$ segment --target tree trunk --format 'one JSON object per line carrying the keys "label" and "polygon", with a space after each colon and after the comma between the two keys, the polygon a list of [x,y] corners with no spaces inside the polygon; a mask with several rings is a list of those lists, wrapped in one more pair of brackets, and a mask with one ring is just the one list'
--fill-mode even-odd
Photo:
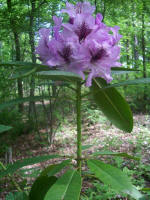
{"label": "tree trunk", "polygon": [[[33,63],[36,63],[35,49],[34,34],[34,29],[33,31],[34,24],[34,20],[36,8],[35,6],[36,0],[30,0],[31,5],[30,20],[29,35],[29,39],[31,50],[31,58]],[[30,89],[30,97],[34,97],[35,89],[35,80],[34,75],[31,76]],[[34,101],[30,101],[29,106],[29,117],[31,118],[35,110],[35,103]]]}
{"label": "tree trunk", "polygon": [[[12,8],[11,0],[7,0],[7,3],[8,11],[10,15],[10,24],[14,37],[15,44],[16,58],[15,60],[18,61],[22,60],[21,59],[20,47],[19,34],[17,31],[15,24],[15,20],[11,17],[12,11],[11,7]],[[19,98],[23,98],[23,88],[22,79],[17,79],[18,93]],[[20,103],[18,106],[19,112],[23,112],[24,108],[23,103]]]}
{"label": "tree trunk", "polygon": [[[145,37],[145,13],[144,15],[145,9],[145,1],[143,0],[143,4],[142,15],[142,36],[141,40],[142,44],[142,52],[143,68],[143,78],[146,78],[147,77],[146,66],[146,52]],[[147,92],[146,94],[147,90],[147,86],[145,84],[144,89],[143,99],[144,101],[144,105],[143,109],[144,108],[143,110],[146,111],[147,97]]]}
{"label": "tree trunk", "polygon": [[103,12],[102,10],[103,20],[101,21],[105,22],[104,21],[106,10],[106,1],[104,0],[103,3]]}
{"label": "tree trunk", "polygon": [[[126,46],[126,64],[129,69],[130,66],[130,62],[129,49],[129,39],[127,39],[125,44]],[[126,96],[127,94],[127,86],[122,87],[124,88],[124,92]],[[130,79],[129,78],[129,74],[127,72],[126,74],[125,77],[126,75],[126,80]]]}
{"label": "tree trunk", "polygon": [[145,45],[145,16],[144,18],[145,14],[144,16],[145,7],[145,3],[143,0],[143,4],[142,17],[142,52],[143,66],[143,77],[146,78],[147,77],[146,72],[146,60]]}
{"label": "tree trunk", "polygon": [[[135,33],[136,28],[135,23],[135,19],[134,21],[135,17],[135,2],[134,4],[133,0],[132,1],[132,25],[134,29],[134,32],[132,36],[133,40],[132,47],[133,63],[134,68],[137,69],[138,69],[138,61],[139,57],[138,48],[138,41],[137,37]],[[136,75],[135,73],[135,78],[137,78]]]}
{"label": "tree trunk", "polygon": [[95,14],[99,13],[98,12],[97,0],[95,0]]}

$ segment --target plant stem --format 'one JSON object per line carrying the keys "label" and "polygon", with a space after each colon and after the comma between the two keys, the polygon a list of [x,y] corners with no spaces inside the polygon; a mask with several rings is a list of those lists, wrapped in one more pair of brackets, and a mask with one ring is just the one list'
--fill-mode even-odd
{"label": "plant stem", "polygon": [[82,142],[81,127],[81,82],[77,82],[77,89],[76,96],[77,94],[76,99],[76,104],[77,120],[77,167],[80,174],[81,174],[81,170],[82,158]]}
{"label": "plant stem", "polygon": [[[16,188],[19,192],[23,192],[23,191],[18,184],[10,174],[7,176],[9,176],[12,182]],[[6,170],[6,168],[2,162],[0,162],[0,166],[5,170]]]}

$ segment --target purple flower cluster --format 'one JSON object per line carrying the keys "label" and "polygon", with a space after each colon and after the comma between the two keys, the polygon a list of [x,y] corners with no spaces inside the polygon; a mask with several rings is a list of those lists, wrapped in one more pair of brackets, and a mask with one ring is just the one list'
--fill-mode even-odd
{"label": "purple flower cluster", "polygon": [[117,61],[120,57],[120,48],[117,44],[121,37],[118,32],[119,27],[107,27],[102,21],[103,17],[100,13],[93,17],[92,15],[95,9],[95,8],[89,4],[91,3],[86,2],[82,3],[78,3],[75,5],[68,3],[66,4],[66,8],[61,11],[63,13],[68,13],[69,17],[68,23],[63,23],[61,18],[54,16],[53,19],[55,24],[53,30],[53,36],[54,37],[50,38],[50,30],[45,28],[44,28],[39,31],[40,37],[39,43],[35,53],[39,54],[39,58],[43,63],[52,67],[57,67],[58,69],[73,72],[79,74],[85,81],[85,74],[89,75],[86,80],[86,86],[91,86],[92,82],[92,78],[97,77],[102,77],[108,82],[112,81],[111,72],[111,67],[119,67],[122,65]]}

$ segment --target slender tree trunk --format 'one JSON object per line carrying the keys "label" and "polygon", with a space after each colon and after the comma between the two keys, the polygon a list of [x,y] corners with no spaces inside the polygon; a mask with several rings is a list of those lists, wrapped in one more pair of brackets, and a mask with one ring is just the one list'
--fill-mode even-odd
{"label": "slender tree trunk", "polygon": [[[125,44],[126,48],[126,64],[129,69],[130,66],[130,62],[129,49],[129,39],[127,39]],[[122,87],[124,88],[124,92],[126,96],[127,94],[127,86]],[[129,78],[129,76],[127,72],[126,74],[125,77],[126,75],[126,80],[130,79]]]}
{"label": "slender tree trunk", "polygon": [[[137,69],[138,69],[138,61],[139,57],[138,50],[138,41],[137,37],[135,33],[136,32],[135,29],[136,31],[135,20],[135,4],[133,0],[132,1],[132,25],[134,29],[134,32],[132,36],[133,40],[132,47],[133,63],[134,68]],[[137,79],[136,75],[135,73],[135,76]]]}
{"label": "slender tree trunk", "polygon": [[[29,35],[29,39],[31,50],[31,58],[33,63],[36,63],[35,49],[34,34],[35,34],[33,29],[34,25],[34,20],[36,8],[35,6],[36,0],[30,0],[31,4],[30,20]],[[30,97],[34,97],[35,89],[35,80],[34,76],[31,76],[30,89]],[[35,111],[35,103],[34,101],[30,101],[29,108],[29,115],[30,119],[31,117]]]}
{"label": "slender tree trunk", "polygon": [[2,48],[3,44],[1,40],[0,42],[0,61],[4,60],[3,59],[2,56],[3,58],[2,52]]}
{"label": "slender tree trunk", "polygon": [[98,12],[98,9],[97,0],[95,0],[95,14],[99,13]]}
{"label": "slender tree trunk", "polygon": [[139,68],[138,63],[139,56],[138,51],[138,40],[136,35],[134,33],[133,38],[133,52],[134,64],[134,68],[137,69]]}
{"label": "slender tree trunk", "polygon": [[145,43],[145,17],[144,13],[145,9],[145,3],[143,0],[143,4],[142,19],[142,51],[143,65],[143,76],[145,79],[147,75],[146,74],[146,58]]}
{"label": "slender tree trunk", "polygon": [[129,49],[129,39],[127,39],[126,44],[126,54],[127,52],[126,57],[126,61],[127,67],[131,67],[129,66],[130,62]]}
{"label": "slender tree trunk", "polygon": [[103,20],[102,21],[104,22],[106,10],[106,1],[104,0],[103,3],[103,12],[102,10]]}
{"label": "slender tree trunk", "polygon": [[[16,24],[14,19],[11,17],[12,11],[12,7],[11,0],[7,0],[7,3],[8,11],[10,15],[10,24],[14,37],[15,44],[16,56],[16,61],[20,61],[21,60],[20,45],[19,34],[16,28]],[[18,94],[19,98],[23,98],[23,88],[22,79],[17,79],[18,90]],[[19,112],[23,112],[24,108],[23,103],[22,103],[18,105],[19,111]]]}
{"label": "slender tree trunk", "polygon": [[[145,1],[143,0],[143,4],[142,15],[142,41],[141,39],[142,45],[142,51],[143,67],[143,78],[146,78],[147,77],[146,64],[146,51],[145,36],[145,13],[144,15],[145,9]],[[144,109],[142,110],[146,111],[147,97],[147,92],[146,94],[147,90],[147,86],[145,84],[144,88],[144,92],[143,99],[145,103],[144,104]]]}

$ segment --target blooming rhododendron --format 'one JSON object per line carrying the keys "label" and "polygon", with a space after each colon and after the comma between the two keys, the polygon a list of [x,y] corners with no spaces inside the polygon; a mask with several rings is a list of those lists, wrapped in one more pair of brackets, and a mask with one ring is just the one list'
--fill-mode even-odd
{"label": "blooming rhododendron", "polygon": [[88,76],[86,80],[86,86],[91,86],[93,77],[102,77],[108,82],[112,81],[111,72],[111,67],[118,67],[122,65],[118,61],[120,57],[120,48],[117,44],[121,37],[118,32],[119,28],[118,26],[113,27],[109,27],[105,25],[102,21],[103,17],[99,12],[96,17],[92,16],[95,9],[93,5],[92,7],[89,2],[78,3],[75,5],[68,3],[66,4],[66,8],[61,11],[62,13],[66,13],[69,15],[69,19],[67,23],[63,23],[61,18],[54,16],[53,19],[55,24],[53,30],[53,36],[50,40],[49,33],[50,35],[50,30],[44,28],[39,31],[40,39],[38,47],[36,49],[36,53],[39,54],[39,58],[43,64],[49,65],[51,67],[55,67],[59,69],[76,73],[80,75],[84,81],[85,78],[85,71]]}

